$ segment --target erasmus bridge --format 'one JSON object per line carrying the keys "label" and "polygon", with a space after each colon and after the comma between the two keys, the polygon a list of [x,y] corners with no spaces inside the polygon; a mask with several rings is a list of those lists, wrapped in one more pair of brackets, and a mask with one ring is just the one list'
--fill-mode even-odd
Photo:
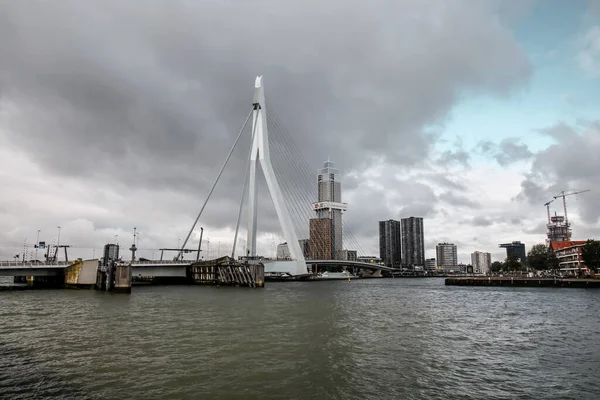
{"label": "erasmus bridge", "polygon": [[[144,276],[177,276],[183,274],[194,261],[182,260],[187,246],[201,220],[221,177],[242,137],[250,135],[250,146],[245,165],[244,182],[240,192],[240,200],[230,258],[235,259],[240,230],[243,208],[247,205],[247,245],[245,258],[249,260],[259,259],[257,252],[258,202],[268,193],[272,202],[283,238],[289,248],[289,257],[284,260],[260,259],[268,273],[276,273],[294,277],[309,275],[315,266],[342,266],[374,272],[392,269],[382,265],[351,260],[323,259],[308,259],[298,239],[308,238],[309,224],[317,206],[317,187],[314,172],[302,155],[298,147],[265,97],[262,75],[255,79],[254,95],[249,112],[207,195],[205,200],[185,239],[177,251],[177,255],[173,261],[136,260],[134,251],[131,264],[134,276],[143,271]],[[16,275],[43,276],[53,274],[62,265],[45,263],[10,262],[0,264],[0,275]],[[344,248],[354,250],[360,254],[364,254],[360,245],[350,230],[342,223],[341,230]],[[330,243],[312,240],[310,244],[313,248],[310,254],[327,254]],[[258,168],[263,172],[267,188],[259,193]],[[334,207],[343,205],[331,202],[317,207]],[[249,124],[252,129],[246,129]]]}

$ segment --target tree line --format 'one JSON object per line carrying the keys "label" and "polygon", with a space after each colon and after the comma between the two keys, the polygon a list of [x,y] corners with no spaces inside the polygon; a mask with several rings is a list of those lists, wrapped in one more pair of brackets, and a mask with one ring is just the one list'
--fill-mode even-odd
{"label": "tree line", "polygon": [[[555,271],[559,269],[559,261],[553,251],[545,244],[535,244],[528,253],[526,263],[524,263],[515,255],[508,256],[504,262],[496,261],[490,266],[490,272],[494,273],[527,271],[529,269],[540,271]],[[596,274],[600,269],[600,241],[588,240],[582,248],[582,256],[584,264]]]}

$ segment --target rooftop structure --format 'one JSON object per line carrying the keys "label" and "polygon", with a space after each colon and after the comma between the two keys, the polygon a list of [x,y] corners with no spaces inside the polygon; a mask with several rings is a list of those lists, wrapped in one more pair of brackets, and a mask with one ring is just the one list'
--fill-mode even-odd
{"label": "rooftop structure", "polygon": [[510,243],[500,244],[499,247],[506,248],[507,258],[513,255],[517,256],[521,262],[526,262],[526,257],[525,244],[518,241],[514,241]]}

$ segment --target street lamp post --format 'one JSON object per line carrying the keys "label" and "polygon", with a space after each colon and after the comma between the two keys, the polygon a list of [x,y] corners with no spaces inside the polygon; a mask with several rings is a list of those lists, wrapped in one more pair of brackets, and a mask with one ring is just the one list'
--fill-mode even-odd
{"label": "street lamp post", "polygon": [[39,235],[41,231],[42,230],[38,230],[37,232],[37,236],[35,248],[36,249],[35,252],[35,257],[36,261],[37,261],[39,241]]}
{"label": "street lamp post", "polygon": [[60,244],[60,238],[61,226],[57,226],[58,230],[57,247],[55,254],[56,254],[56,265],[58,265],[58,252]]}

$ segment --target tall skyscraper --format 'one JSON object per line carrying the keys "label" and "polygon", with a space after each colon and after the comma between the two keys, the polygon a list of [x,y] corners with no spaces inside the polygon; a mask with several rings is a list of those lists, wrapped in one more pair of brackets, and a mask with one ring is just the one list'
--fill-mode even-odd
{"label": "tall skyscraper", "polygon": [[458,271],[457,246],[451,243],[439,243],[436,247],[436,251],[437,267],[438,267],[446,271]]}
{"label": "tall skyscraper", "polygon": [[[312,204],[317,216],[310,221],[310,244],[309,246],[311,254],[319,254],[327,257],[318,259],[340,259],[342,256],[343,245],[342,230],[342,212],[346,210],[346,204],[342,203],[340,173],[339,169],[334,167],[334,163],[328,160],[324,163],[324,167],[318,171],[317,185],[318,191],[318,201]],[[317,222],[312,222],[318,220],[329,220],[329,223],[321,221]]]}
{"label": "tall skyscraper", "polygon": [[398,268],[401,266],[401,225],[400,221],[392,220],[386,221],[379,221],[379,231],[380,253],[380,257],[386,266]]}
{"label": "tall skyscraper", "polygon": [[484,252],[476,251],[471,254],[471,264],[475,273],[488,274],[490,269],[491,263],[491,254],[488,252]]}
{"label": "tall skyscraper", "polygon": [[401,248],[402,252],[401,257],[403,266],[408,267],[420,266],[423,267],[425,263],[424,236],[423,227],[423,218],[416,217],[407,218],[401,219],[401,227],[402,233]]}

